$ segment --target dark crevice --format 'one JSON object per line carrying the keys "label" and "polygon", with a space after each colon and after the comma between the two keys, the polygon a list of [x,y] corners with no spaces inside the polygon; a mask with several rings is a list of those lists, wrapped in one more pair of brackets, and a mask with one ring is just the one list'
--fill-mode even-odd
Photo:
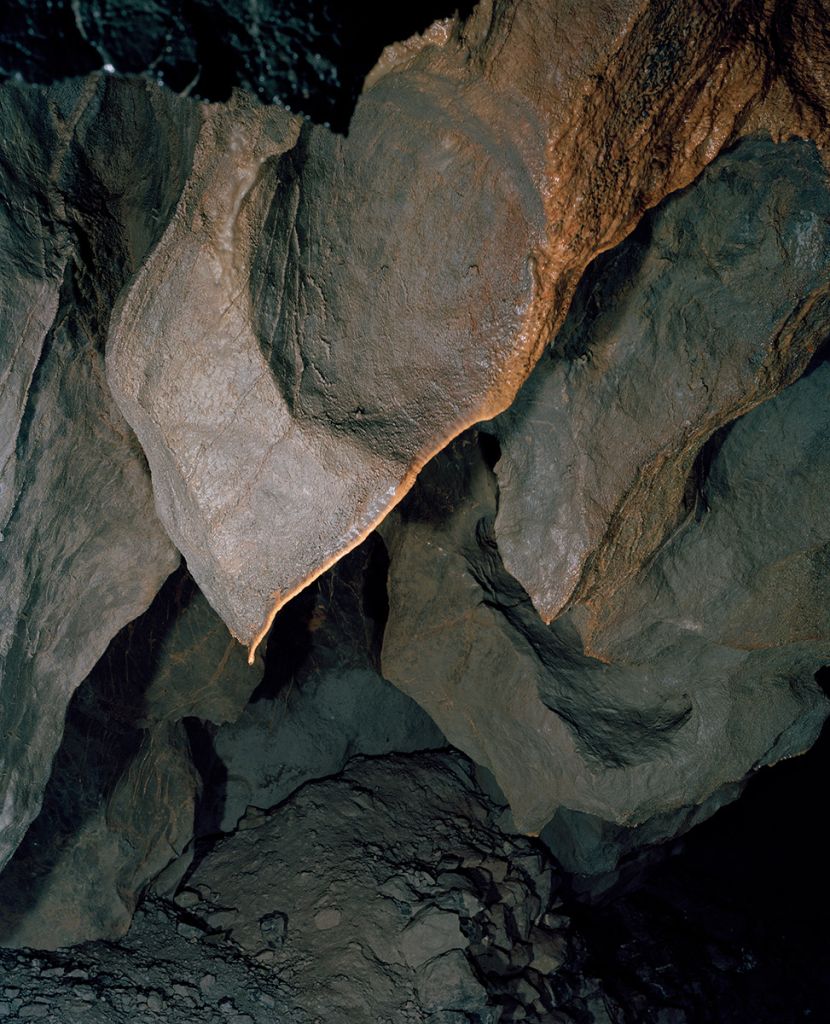
{"label": "dark crevice", "polygon": [[366,77],[387,45],[408,39],[437,20],[453,16],[457,9],[464,20],[474,7],[472,0],[427,0],[419,3],[357,5],[347,0],[262,0],[254,5],[245,0],[144,0],[139,4],[124,5],[111,0],[12,0],[4,5],[0,36],[0,77],[46,83],[99,70],[106,65],[121,73],[145,75],[177,91],[212,101],[227,101],[233,88],[242,88],[266,103],[280,103],[336,130],[345,133]]}
{"label": "dark crevice", "polygon": [[478,440],[484,461],[489,470],[493,471],[501,458],[501,445],[496,435],[483,431],[479,431],[478,436]]}
{"label": "dark crevice", "polygon": [[367,542],[368,548],[368,557],[366,563],[362,605],[363,614],[373,627],[368,652],[371,664],[380,673],[383,637],[389,615],[388,578],[390,561],[387,548],[379,534],[373,533]]}
{"label": "dark crevice", "polygon": [[830,948],[825,939],[830,893],[821,813],[830,761],[830,726],[826,725],[819,741],[805,755],[757,772],[741,797],[680,839],[665,845],[658,861],[642,871],[634,883],[613,891],[599,904],[572,903],[567,909],[591,951],[586,967],[630,1013],[626,1020],[658,1021],[663,1008],[682,1007],[684,1024],[707,1024],[717,1021],[793,1024],[798,1021],[824,1020],[830,1001]]}
{"label": "dark crevice", "polygon": [[306,661],[312,649],[311,627],[317,593],[317,584],[312,584],[281,609],[269,634],[262,681],[254,691],[250,699],[251,703],[278,698],[290,689],[292,681]]}
{"label": "dark crevice", "polygon": [[221,830],[220,826],[224,809],[226,794],[227,771],[223,762],[216,753],[213,741],[217,727],[210,722],[206,722],[194,717],[184,718],[184,724],[189,743],[192,760],[201,781],[201,792],[197,801],[194,818],[194,835],[200,837],[218,834]]}

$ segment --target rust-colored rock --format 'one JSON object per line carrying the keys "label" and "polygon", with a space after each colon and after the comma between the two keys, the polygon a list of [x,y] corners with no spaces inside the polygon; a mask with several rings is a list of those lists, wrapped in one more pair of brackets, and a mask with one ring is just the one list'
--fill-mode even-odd
{"label": "rust-colored rock", "polygon": [[[480,4],[465,24],[445,23],[416,44],[391,50],[370,78],[345,140],[274,110],[253,109],[240,100],[227,109],[205,108],[192,178],[164,238],[136,278],[114,322],[108,360],[110,386],[149,457],[160,517],[210,600],[237,637],[254,649],[282,604],[361,540],[404,495],[424,462],[469,425],[504,410],[561,323],[577,280],[592,257],[622,239],[647,208],[691,181],[725,145],[750,127],[823,136],[823,122],[811,40],[803,37],[782,56],[771,44],[773,11],[766,4],[620,1],[595,8],[517,0]],[[792,89],[809,88],[810,102],[794,103]]]}

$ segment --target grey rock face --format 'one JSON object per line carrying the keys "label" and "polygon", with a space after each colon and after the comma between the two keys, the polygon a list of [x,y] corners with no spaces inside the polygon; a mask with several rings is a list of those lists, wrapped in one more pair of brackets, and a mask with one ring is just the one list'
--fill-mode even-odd
{"label": "grey rock face", "polygon": [[137,900],[150,881],[183,852],[192,838],[201,783],[194,767],[188,735],[183,720],[187,715],[223,723],[237,716],[261,677],[261,661],[255,670],[247,665],[244,650],[234,641],[183,569],[170,577],[148,611],[119,634],[72,699],[40,813],[0,877],[0,946],[51,949],[100,938],[114,939],[127,932]]}
{"label": "grey rock face", "polygon": [[[619,0],[611,7],[572,6],[562,13],[537,0],[484,5],[463,22],[453,18],[387,52],[365,84],[346,138],[237,96],[227,105],[202,107],[196,154],[187,187],[159,244],[133,279],[113,319],[107,358],[109,386],[151,463],[158,513],[207,597],[237,637],[253,649],[267,632],[279,607],[361,542],[407,492],[423,464],[469,426],[507,408],[564,316],[578,279],[595,254],[627,235],[646,208],[691,181],[728,141],[738,137],[777,74],[762,46],[768,11],[745,18],[729,7],[717,18],[693,4],[672,7]],[[785,130],[825,136],[812,112],[802,123],[791,104]],[[753,123],[780,130],[778,112],[769,104]],[[653,54],[665,55],[658,74]]]}
{"label": "grey rock face", "polygon": [[[91,669],[116,631],[144,610],[179,559],[154,514],[149,474],[138,444],[109,395],[105,381],[103,349],[110,309],[120,287],[153,243],[182,186],[189,161],[187,119],[177,118],[175,139],[165,134],[173,101],[148,86],[114,87],[101,78],[43,93],[6,86],[0,94],[0,115],[8,154],[0,165],[4,201],[0,224],[0,248],[3,254],[0,402],[0,588],[4,594],[0,625],[0,864],[5,863],[36,814],[72,692]],[[131,152],[116,144],[124,139],[125,124],[130,125]]]}
{"label": "grey rock face", "polygon": [[[378,660],[385,615],[385,554],[381,540],[374,535],[284,610],[269,639],[268,675],[253,699],[236,720],[212,732],[212,753],[216,760],[209,765],[204,825],[231,832],[249,805],[265,809],[274,807],[307,781],[339,773],[350,757],[444,747],[446,740],[425,712],[416,703],[380,676]],[[222,777],[221,785],[211,787],[211,781]]]}
{"label": "grey rock face", "polygon": [[494,425],[502,450],[495,469],[499,484],[499,506],[495,528],[506,569],[524,586],[541,617],[548,623],[575,602],[597,606],[640,570],[676,525],[694,460],[703,443],[717,430],[795,380],[825,337],[830,316],[830,195],[823,166],[812,144],[795,142],[778,145],[761,140],[747,140],[709,167],[690,190],[665,202],[624,245],[596,263],[581,284],[565,325],[512,406]]}
{"label": "grey rock face", "polygon": [[[450,740],[493,773],[523,830],[539,831],[560,807],[625,827],[650,823],[640,837],[652,841],[694,820],[693,809],[726,785],[734,786],[757,766],[800,752],[812,743],[829,708],[812,675],[828,658],[826,547],[830,522],[820,496],[827,490],[827,364],[745,415],[707,446],[692,477],[682,475],[708,434],[695,443],[691,421],[672,418],[681,404],[656,405],[672,416],[661,420],[652,401],[631,398],[628,428],[595,433],[589,425],[619,413],[599,384],[571,403],[562,398],[561,381],[579,378],[565,351],[540,365],[530,383],[530,397],[493,428],[508,439],[503,479],[523,482],[521,503],[533,534],[531,504],[580,523],[581,499],[570,509],[561,504],[581,478],[564,472],[570,455],[613,476],[639,422],[665,431],[659,487],[645,445],[631,453],[637,485],[613,528],[637,539],[644,521],[661,523],[635,558],[622,539],[608,557],[626,562],[611,592],[579,603],[546,627],[526,593],[500,562],[501,493],[474,436],[424,470],[417,492],[384,528],[390,551],[390,616],[381,657],[384,673],[427,709]],[[683,214],[698,191],[725,205],[698,246],[703,253],[736,250],[751,263],[753,252],[762,260],[764,291],[757,328],[750,325],[754,277],[748,264],[726,280],[737,298],[747,289],[737,326],[728,313],[722,333],[708,332],[719,387],[746,396],[741,380],[763,388],[778,387],[797,374],[828,329],[821,285],[828,255],[826,230],[813,212],[828,202],[818,164],[801,145],[769,153],[764,144],[751,144],[715,165],[697,186],[655,217],[651,247],[634,262],[646,268],[667,259],[660,225],[675,224],[670,236],[683,238]],[[613,334],[606,350],[601,316],[576,354],[594,353],[593,377],[607,366],[614,394],[617,363],[626,344],[643,366],[656,358],[650,331]],[[760,194],[751,186],[763,165],[775,170],[769,189],[778,225],[767,248],[748,245],[745,231],[757,232],[766,215],[750,216],[743,204]],[[605,831],[601,850],[567,839],[574,869],[589,871],[612,867]],[[697,325],[677,316],[671,346],[682,369],[698,348]],[[550,377],[565,440],[552,437],[535,402]],[[535,573],[545,575],[547,550],[557,566],[560,549],[537,539]],[[767,338],[747,355],[728,332],[740,325],[736,338]],[[773,289],[774,276],[787,283],[806,271],[801,288]],[[638,572],[634,572],[655,538],[665,543]],[[538,432],[552,450],[548,463],[530,425],[535,414]],[[579,304],[564,338],[585,326]],[[622,254],[609,261],[615,289]],[[593,295],[607,294],[600,279]],[[778,171],[791,160],[789,177]],[[589,512],[601,503],[586,499]]]}
{"label": "grey rock face", "polygon": [[307,785],[271,814],[243,819],[237,833],[219,842],[189,876],[177,900],[202,925],[204,941],[223,938],[272,971],[292,990],[285,1013],[300,1013],[303,1020],[420,1021],[540,1021],[574,995],[560,971],[573,956],[569,938],[549,925],[546,915],[556,881],[541,852],[523,837],[504,835],[494,822],[495,809],[475,787],[468,764],[456,754],[428,754],[354,761],[339,777]]}

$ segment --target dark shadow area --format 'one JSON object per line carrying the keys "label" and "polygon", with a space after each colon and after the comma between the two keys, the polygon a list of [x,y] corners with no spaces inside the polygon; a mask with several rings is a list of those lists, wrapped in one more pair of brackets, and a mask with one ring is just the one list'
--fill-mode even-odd
{"label": "dark shadow area", "polygon": [[[689,1024],[783,1024],[827,1020],[830,1014],[830,943],[827,938],[827,921],[830,914],[830,886],[824,837],[827,777],[830,772],[830,725],[826,725],[818,743],[805,755],[759,771],[740,799],[667,848],[667,856],[622,892],[612,892],[601,905],[569,907],[591,953],[587,969],[601,977],[604,986],[629,1012],[625,1022],[663,1022],[672,1008],[683,1011]],[[827,681],[827,667],[817,672],[817,681]]]}
{"label": "dark shadow area", "polygon": [[335,568],[312,583],[280,610],[268,638],[263,679],[250,698],[250,703],[278,699],[286,700],[296,680],[312,667],[309,660],[348,664],[356,660],[368,661],[378,670],[383,634],[389,612],[386,584],[389,560],[384,541],[374,532],[365,542],[338,562]]}
{"label": "dark shadow area", "polygon": [[399,4],[355,4],[348,0],[265,0],[253,4],[245,0],[143,0],[129,6],[115,0],[11,0],[4,4],[0,32],[0,79],[19,78],[29,82],[47,83],[107,67],[121,73],[146,75],[177,91],[213,101],[227,100],[233,87],[243,88],[265,103],[278,102],[345,133],[366,75],[387,45],[406,39],[458,10],[466,18],[474,6],[472,0],[424,0]]}
{"label": "dark shadow area", "polygon": [[62,741],[54,759],[41,810],[0,877],[0,942],[38,903],[49,876],[89,820],[104,809],[117,784],[141,749],[146,730],[141,724],[146,714],[145,695],[156,673],[164,641],[178,617],[196,593],[196,585],[183,565],[170,576],[147,611],[120,631],[69,702]]}
{"label": "dark shadow area", "polygon": [[362,610],[364,617],[371,625],[371,631],[369,649],[369,659],[372,666],[377,672],[381,673],[381,654],[384,631],[389,617],[388,578],[390,561],[386,546],[379,534],[373,533],[366,541],[365,575],[363,583]]}
{"label": "dark shadow area", "polygon": [[194,819],[194,834],[198,841],[201,837],[217,836],[221,831],[221,823],[225,804],[228,773],[223,761],[217,756],[213,742],[217,727],[211,723],[190,716],[183,721],[189,742],[192,760],[202,782],[202,789],[196,804]]}
{"label": "dark shadow area", "polygon": [[312,646],[312,619],[319,583],[315,582],[300,593],[281,609],[275,620],[268,637],[265,658],[265,670],[262,680],[249,699],[251,703],[275,699],[285,692],[309,656]]}

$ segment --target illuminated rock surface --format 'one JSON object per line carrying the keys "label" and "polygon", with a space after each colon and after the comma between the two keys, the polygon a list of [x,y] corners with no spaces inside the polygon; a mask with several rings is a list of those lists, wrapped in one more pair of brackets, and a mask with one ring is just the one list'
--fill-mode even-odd
{"label": "illuminated rock surface", "polygon": [[[677,921],[700,919],[660,848],[768,777],[761,767],[808,750],[828,713],[830,206],[827,172],[830,17],[826,1],[618,0],[600,5],[490,0],[452,12],[399,7],[362,31],[346,6],[251,3],[50,3],[10,3],[0,29],[0,792],[0,945],[49,950],[95,938],[117,942],[37,955],[0,950],[0,1017],[102,1020],[378,1021],[684,1024],[715,1019],[781,1024],[785,971],[751,913],[732,928],[722,894],[713,895],[714,925],[689,933]],[[820,952],[799,935],[791,1019],[827,1017]],[[822,901],[781,928],[815,929]],[[677,969],[658,963],[662,933]],[[755,996],[738,976],[757,970]]]}

